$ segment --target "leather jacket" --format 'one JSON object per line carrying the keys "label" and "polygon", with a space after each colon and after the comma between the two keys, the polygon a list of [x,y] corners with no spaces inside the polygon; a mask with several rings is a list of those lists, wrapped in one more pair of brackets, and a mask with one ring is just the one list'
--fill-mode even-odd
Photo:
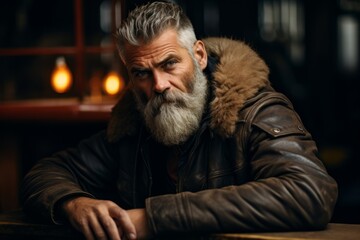
{"label": "leather jacket", "polygon": [[131,91],[126,91],[118,104],[114,107],[108,129],[80,143],[78,147],[59,152],[38,162],[25,177],[22,192],[25,210],[34,213],[54,222],[58,220],[55,215],[58,203],[70,197],[81,196],[112,200],[125,209],[145,207],[152,231],[157,235],[178,232],[195,232],[199,233],[294,230],[303,229],[323,229],[330,220],[337,197],[337,184],[328,174],[318,155],[316,144],[304,126],[289,100],[283,95],[274,91],[267,80],[268,68],[259,56],[246,45],[241,42],[225,39],[212,38],[204,40],[209,56],[216,61],[209,71],[210,95],[208,111],[204,116],[198,131],[186,143],[179,147],[180,160],[178,166],[177,182],[173,185],[169,182],[164,165],[169,150],[155,141],[144,126],[141,116],[137,111]]}

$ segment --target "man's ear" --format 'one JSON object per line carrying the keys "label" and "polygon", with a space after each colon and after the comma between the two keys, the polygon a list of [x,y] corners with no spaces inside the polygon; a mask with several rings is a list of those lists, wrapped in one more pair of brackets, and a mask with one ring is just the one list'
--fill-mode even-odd
{"label": "man's ear", "polygon": [[207,64],[207,53],[205,48],[205,44],[202,41],[198,40],[197,40],[193,47],[194,53],[195,58],[199,64],[200,67],[203,71],[206,68]]}

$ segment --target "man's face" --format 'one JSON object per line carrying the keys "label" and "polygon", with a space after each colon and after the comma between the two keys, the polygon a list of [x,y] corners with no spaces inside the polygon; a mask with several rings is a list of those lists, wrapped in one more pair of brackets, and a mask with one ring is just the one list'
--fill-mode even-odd
{"label": "man's face", "polygon": [[202,71],[206,64],[206,53],[201,41],[194,44],[194,57],[191,56],[187,50],[179,45],[176,32],[173,30],[168,30],[148,44],[140,46],[125,46],[125,53],[126,65],[131,79],[134,85],[134,90],[137,101],[138,107],[143,114],[146,124],[157,140],[167,145],[171,145],[178,144],[187,140],[190,135],[198,128],[204,108],[205,104],[207,88],[207,81]]}
{"label": "man's face", "polygon": [[[130,45],[125,45],[125,53],[126,65],[129,72],[129,75],[136,88],[145,94],[147,99],[150,99],[154,94],[163,92],[166,90],[172,90],[176,89],[185,92],[189,92],[188,87],[191,81],[190,77],[194,71],[194,65],[193,60],[188,51],[179,44],[177,34],[175,30],[171,29],[167,30],[157,38],[151,42],[145,45],[136,46]],[[195,56],[200,62],[200,57],[196,51]],[[206,64],[200,65],[203,70],[206,66]],[[204,46],[202,45],[197,47],[200,48]],[[194,49],[196,44],[200,43],[194,43]],[[202,51],[206,52],[203,48]]]}

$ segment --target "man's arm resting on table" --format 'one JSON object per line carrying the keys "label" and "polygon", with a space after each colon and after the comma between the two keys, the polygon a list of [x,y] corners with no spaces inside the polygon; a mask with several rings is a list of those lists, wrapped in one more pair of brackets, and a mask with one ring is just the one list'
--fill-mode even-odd
{"label": "man's arm resting on table", "polygon": [[69,221],[76,229],[84,234],[87,239],[107,239],[107,238],[116,240],[123,239],[123,236],[128,239],[148,239],[151,235],[146,214],[144,209],[140,209],[124,210],[113,202],[105,200],[100,200],[84,197],[76,197],[78,198],[73,198],[66,201],[62,204],[62,208]]}

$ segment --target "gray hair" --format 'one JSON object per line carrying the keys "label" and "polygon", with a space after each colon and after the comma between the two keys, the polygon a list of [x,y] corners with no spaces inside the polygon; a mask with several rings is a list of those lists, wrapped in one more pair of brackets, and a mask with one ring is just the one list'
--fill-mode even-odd
{"label": "gray hair", "polygon": [[141,6],[136,7],[133,11],[130,12],[126,20],[121,25],[116,34],[119,53],[122,58],[124,57],[124,47],[126,43],[136,46],[150,42],[160,35],[166,30],[173,29],[177,31],[178,35],[179,44],[188,50],[191,55],[193,55],[192,46],[197,41],[193,27],[190,20],[178,5],[169,1],[164,2],[151,2]]}

